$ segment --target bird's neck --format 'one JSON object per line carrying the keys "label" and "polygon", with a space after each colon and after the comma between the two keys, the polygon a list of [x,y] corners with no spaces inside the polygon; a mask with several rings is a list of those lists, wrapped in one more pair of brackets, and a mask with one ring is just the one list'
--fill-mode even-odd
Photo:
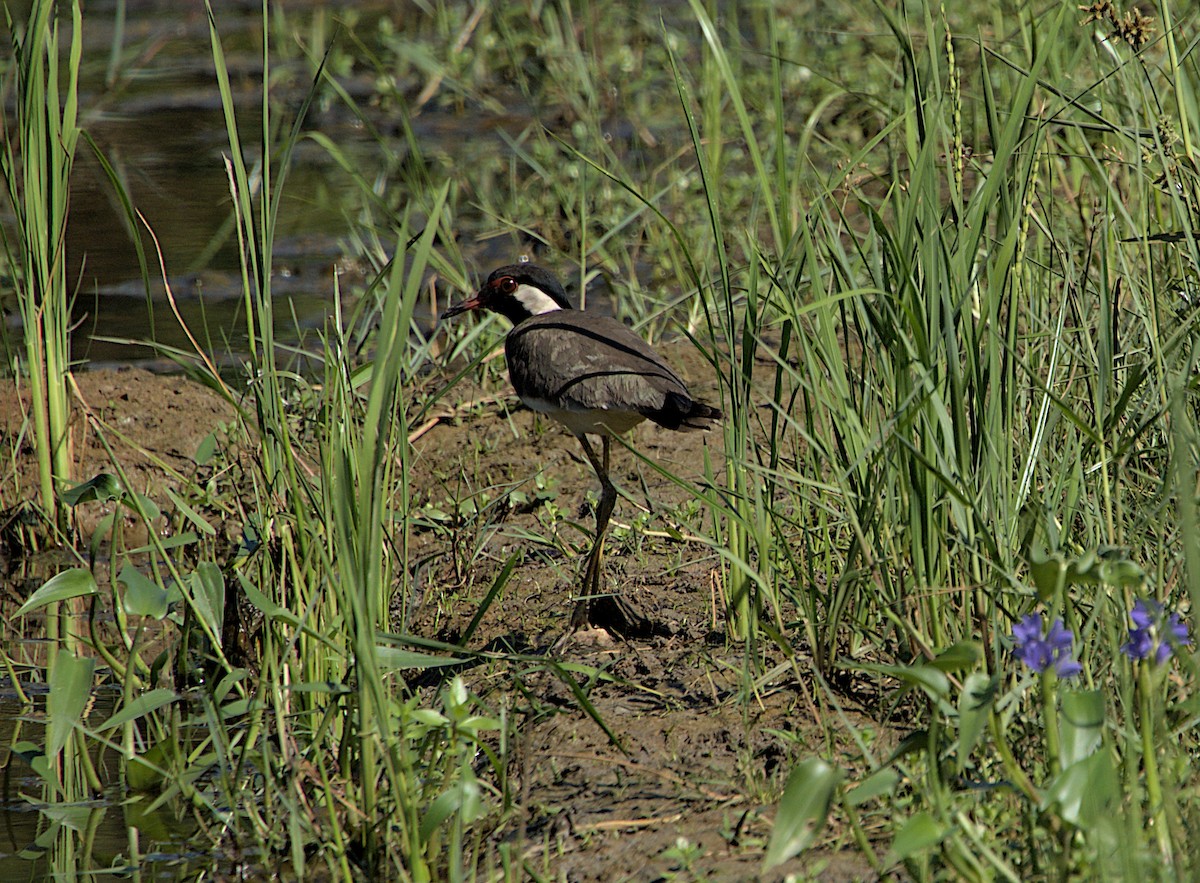
{"label": "bird's neck", "polygon": [[564,306],[544,291],[532,285],[521,284],[513,294],[493,307],[512,322],[514,326],[534,316],[564,309]]}

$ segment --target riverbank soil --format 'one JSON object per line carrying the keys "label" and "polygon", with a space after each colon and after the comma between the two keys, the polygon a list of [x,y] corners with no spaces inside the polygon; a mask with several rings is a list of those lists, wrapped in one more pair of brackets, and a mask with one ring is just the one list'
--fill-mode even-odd
{"label": "riverbank soil", "polygon": [[[818,755],[856,778],[864,773],[861,740],[868,740],[877,757],[884,757],[897,736],[877,715],[884,697],[824,686],[812,674],[803,646],[784,651],[764,638],[752,664],[743,645],[726,639],[721,602],[722,561],[699,536],[713,532],[693,490],[726,470],[719,433],[674,433],[647,425],[634,430],[629,441],[643,457],[614,444],[612,474],[621,491],[605,556],[605,585],[631,600],[656,623],[656,635],[631,641],[596,629],[564,637],[591,535],[598,484],[574,437],[523,408],[503,390],[424,428],[414,440],[410,571],[414,592],[396,629],[451,642],[506,654],[461,672],[483,705],[516,721],[508,774],[516,809],[481,846],[495,869],[503,850],[537,876],[571,880],[758,880],[783,784],[796,763]],[[197,470],[197,451],[234,410],[212,392],[181,377],[125,368],[76,374],[75,473],[82,478],[113,470],[112,457],[85,417],[87,408],[103,420],[105,438],[133,488],[168,508],[167,487],[179,493]],[[767,874],[767,879],[878,880],[837,809],[812,850]],[[32,447],[21,435],[27,398],[7,380],[0,389],[0,435],[15,457],[0,476],[0,502],[7,509],[37,497]],[[715,401],[715,389],[704,385],[704,363],[681,348],[668,351],[698,397]],[[585,709],[565,678],[537,660],[549,657],[570,665],[591,706]],[[511,575],[471,628],[495,581],[514,555]],[[416,681],[434,699],[439,683]]]}

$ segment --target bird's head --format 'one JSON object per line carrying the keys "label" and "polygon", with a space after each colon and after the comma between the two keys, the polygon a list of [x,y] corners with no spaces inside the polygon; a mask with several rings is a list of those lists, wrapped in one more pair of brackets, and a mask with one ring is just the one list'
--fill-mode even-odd
{"label": "bird's head", "polygon": [[485,283],[475,295],[449,307],[440,316],[439,321],[473,310],[484,309],[504,315],[515,325],[533,316],[556,310],[573,308],[564,290],[552,273],[530,262],[500,267],[492,272]]}

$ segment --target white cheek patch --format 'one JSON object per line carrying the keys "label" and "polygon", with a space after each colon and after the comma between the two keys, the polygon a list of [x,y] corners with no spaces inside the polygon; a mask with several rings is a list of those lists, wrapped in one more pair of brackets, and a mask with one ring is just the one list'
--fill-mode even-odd
{"label": "white cheek patch", "polygon": [[533,286],[526,284],[520,284],[513,296],[531,315],[537,315],[561,309],[560,305],[553,300],[548,294]]}

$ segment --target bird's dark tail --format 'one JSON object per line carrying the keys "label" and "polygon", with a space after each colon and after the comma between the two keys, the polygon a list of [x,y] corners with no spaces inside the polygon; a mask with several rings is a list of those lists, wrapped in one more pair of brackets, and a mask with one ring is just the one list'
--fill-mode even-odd
{"label": "bird's dark tail", "polygon": [[648,415],[654,422],[666,428],[681,431],[709,431],[724,417],[719,409],[677,393],[669,393],[663,406],[660,410]]}

